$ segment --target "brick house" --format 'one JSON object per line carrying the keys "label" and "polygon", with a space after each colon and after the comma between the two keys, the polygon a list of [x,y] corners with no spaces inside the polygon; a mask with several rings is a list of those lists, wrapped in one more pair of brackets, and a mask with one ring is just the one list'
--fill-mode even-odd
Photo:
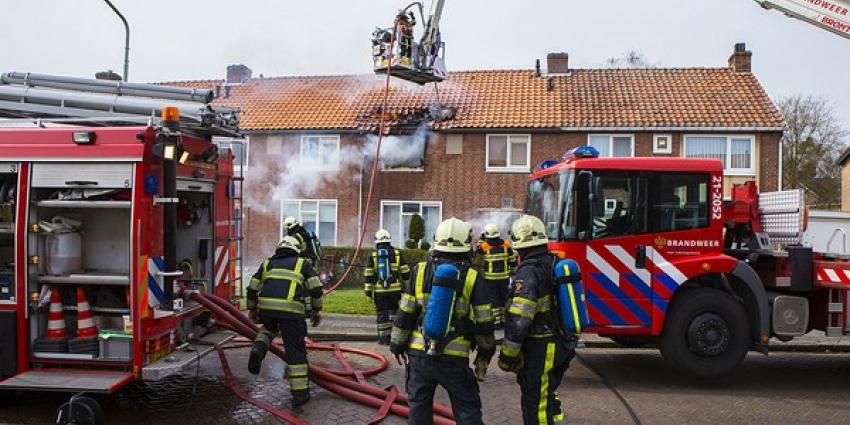
{"label": "brick house", "polygon": [[[549,54],[545,69],[465,71],[452,73],[439,87],[439,108],[430,108],[438,98],[433,85],[423,87],[393,81],[388,109],[392,134],[381,151],[400,164],[383,164],[376,177],[366,243],[379,225],[389,230],[397,242],[405,238],[410,217],[418,213],[425,219],[428,236],[441,219],[455,216],[480,222],[495,220],[506,223],[524,209],[527,176],[539,162],[558,157],[569,148],[590,143],[607,156],[676,156],[721,158],[726,164],[727,186],[734,182],[756,179],[763,191],[778,190],[783,118],[750,70],[751,53],[739,43],[724,68],[572,69],[566,54]],[[242,107],[242,125],[247,135],[245,228],[248,261],[266,254],[280,237],[282,216],[294,215],[316,231],[324,245],[353,245],[364,214],[372,160],[366,154],[373,152],[384,80],[375,76],[322,76],[251,78],[251,70],[241,64],[228,67],[228,80],[181,82],[172,84],[217,89],[217,103]]]}

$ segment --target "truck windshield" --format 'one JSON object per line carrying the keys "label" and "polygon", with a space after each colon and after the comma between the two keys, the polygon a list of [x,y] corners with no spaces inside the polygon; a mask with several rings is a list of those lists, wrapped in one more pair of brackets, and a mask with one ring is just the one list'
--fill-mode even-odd
{"label": "truck windshield", "polygon": [[546,226],[548,234],[550,240],[576,239],[576,229],[574,213],[569,212],[574,210],[573,204],[573,188],[575,177],[575,170],[569,169],[559,173],[551,174],[529,182],[527,189],[526,213],[540,218]]}

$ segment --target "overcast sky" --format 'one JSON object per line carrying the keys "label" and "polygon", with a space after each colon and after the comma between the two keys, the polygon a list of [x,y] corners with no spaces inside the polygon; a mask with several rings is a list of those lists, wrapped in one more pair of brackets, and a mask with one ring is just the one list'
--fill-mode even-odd
{"label": "overcast sky", "polygon": [[[545,0],[448,0],[441,27],[447,44],[447,63],[449,70],[531,68],[535,58],[544,58],[547,52],[564,51],[570,54],[571,67],[601,67],[606,59],[634,49],[664,67],[701,66],[724,66],[734,43],[744,41],[753,53],[753,70],[773,99],[799,92],[825,96],[850,130],[850,40],[760,7],[753,0],[609,0],[605,1]],[[130,80],[141,82],[192,79],[222,78],[227,64],[244,63],[253,69],[255,75],[371,73],[370,35],[375,26],[390,26],[396,10],[409,0],[144,0],[113,0],[131,23]],[[124,30],[119,20],[102,0],[30,0],[3,2],[3,29],[0,33],[0,71],[28,71],[91,77],[97,70],[122,70]]]}

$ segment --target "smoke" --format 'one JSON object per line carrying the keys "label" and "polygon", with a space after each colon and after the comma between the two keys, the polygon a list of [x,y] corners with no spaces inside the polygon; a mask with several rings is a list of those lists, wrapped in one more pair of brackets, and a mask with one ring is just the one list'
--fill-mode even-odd
{"label": "smoke", "polygon": [[[431,127],[426,123],[422,123],[413,135],[405,136],[387,136],[382,139],[380,156],[382,165],[386,168],[419,168],[424,166],[425,150],[432,134]],[[374,153],[377,136],[370,136],[366,146],[369,154]]]}
{"label": "smoke", "polygon": [[473,228],[473,238],[479,238],[484,231],[486,225],[491,223],[496,224],[499,229],[503,239],[509,239],[509,232],[514,220],[520,217],[521,212],[493,211],[476,211],[467,216],[466,221],[472,224]]}

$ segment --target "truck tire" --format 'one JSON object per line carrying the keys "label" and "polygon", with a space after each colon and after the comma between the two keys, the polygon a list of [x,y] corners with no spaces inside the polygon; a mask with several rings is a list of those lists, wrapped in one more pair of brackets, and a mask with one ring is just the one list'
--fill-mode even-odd
{"label": "truck tire", "polygon": [[685,292],[677,299],[668,312],[660,343],[661,353],[665,360],[675,371],[695,377],[706,379],[720,377],[730,372],[742,362],[750,346],[750,327],[744,307],[729,294],[711,288],[699,288]]}

